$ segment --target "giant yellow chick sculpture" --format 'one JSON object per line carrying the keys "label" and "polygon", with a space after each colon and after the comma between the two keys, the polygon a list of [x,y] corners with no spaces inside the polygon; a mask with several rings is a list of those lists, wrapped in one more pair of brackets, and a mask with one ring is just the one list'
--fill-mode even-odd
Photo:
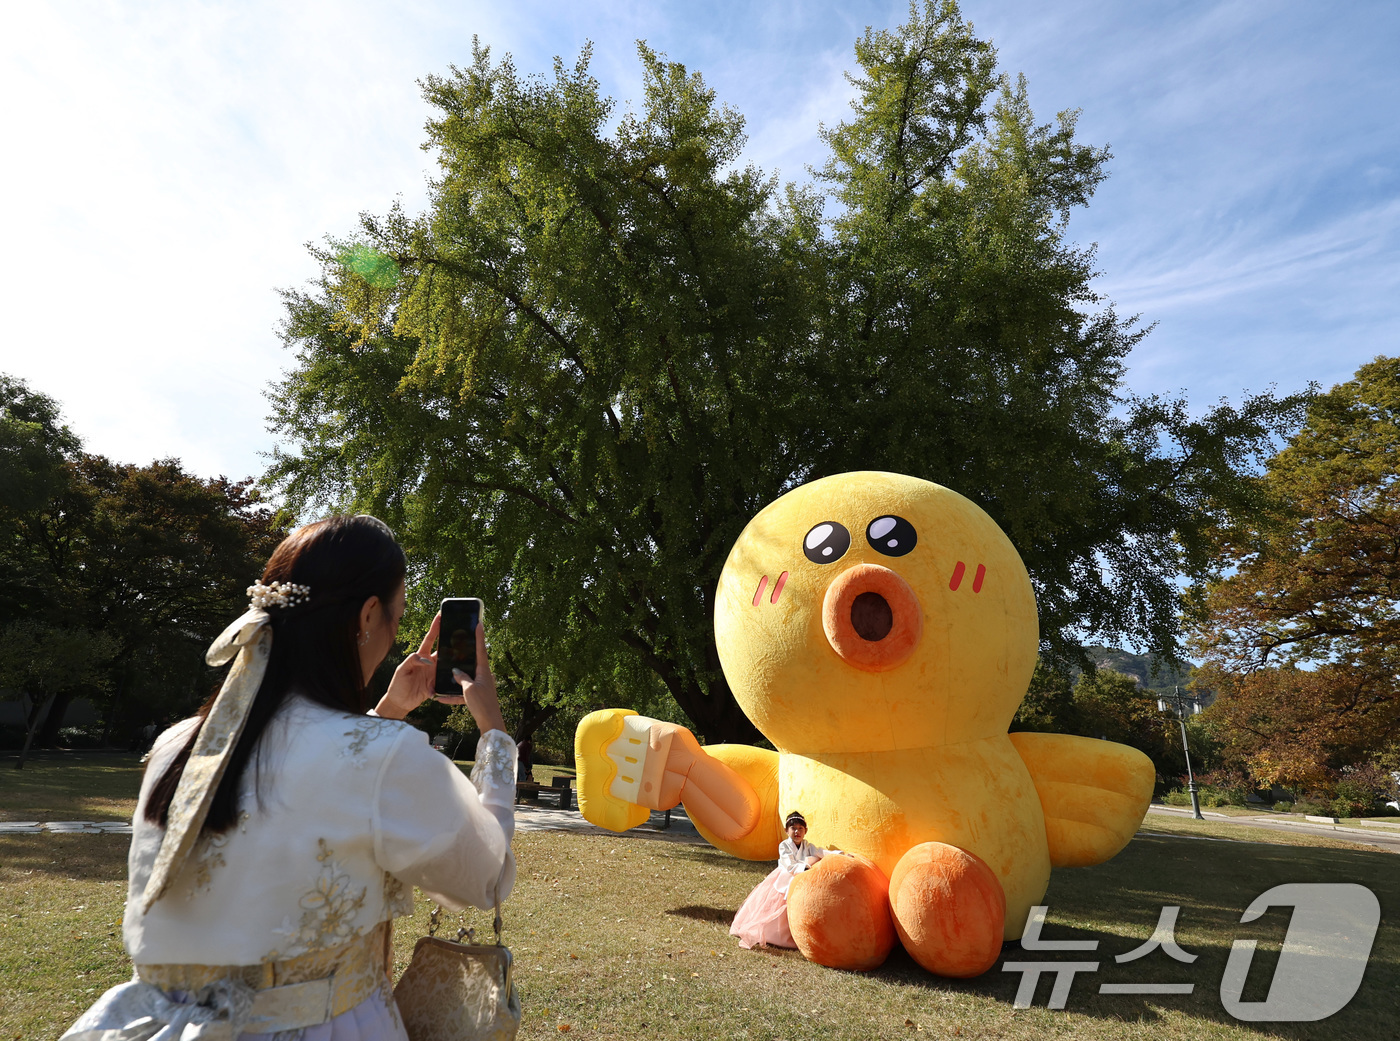
{"label": "giant yellow chick sculpture", "polygon": [[1115,855],[1133,835],[1150,801],[1155,771],[1145,755],[1120,744],[1065,735],[1007,733],[1037,661],[1037,609],[1028,575],[1013,545],[984,511],[959,494],[930,482],[890,473],[858,472],[823,478],[789,492],[757,514],[734,544],[719,581],[715,623],[718,650],[729,686],[745,713],[779,751],[742,746],[700,746],[686,729],[614,709],[584,718],[576,734],[580,806],[588,820],[620,832],[679,802],[711,843],[742,858],[771,861],[782,836],[782,814],[800,809],[817,841],[855,855],[827,858],[794,879],[787,904],[793,936],[807,958],[841,968],[873,968],[885,959],[896,937],[923,967],[944,976],[976,976],[996,963],[1004,939],[1019,939],[1030,908],[1044,897],[1051,867],[1097,864]]}

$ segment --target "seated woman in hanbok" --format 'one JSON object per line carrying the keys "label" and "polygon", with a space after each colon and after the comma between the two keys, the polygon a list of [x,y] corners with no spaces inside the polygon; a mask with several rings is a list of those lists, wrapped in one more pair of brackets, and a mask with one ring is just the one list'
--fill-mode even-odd
{"label": "seated woman in hanbok", "polygon": [[[516,872],[511,852],[516,750],[505,729],[481,629],[477,628],[477,675],[456,674],[462,695],[434,695],[436,619],[416,652],[399,665],[383,698],[369,711],[367,683],[394,643],[405,607],[405,557],[388,528],[373,517],[333,517],[298,529],[276,548],[259,583],[249,589],[253,605],[212,645],[210,665],[235,660],[221,690],[195,717],[176,724],[156,740],[142,785],[129,857],[129,891],[122,932],[136,978],[105,993],[64,1036],[69,1041],[152,1037],[299,1038],[303,1041],[404,1041],[387,974],[392,918],[411,913],[413,886],[450,908],[491,908],[510,893]],[[471,781],[402,717],[430,698],[468,706],[482,734]]]}
{"label": "seated woman in hanbok", "polygon": [[787,912],[787,894],[793,878],[833,851],[820,848],[806,840],[807,825],[801,813],[795,810],[784,819],[788,838],[779,843],[778,865],[754,888],[736,914],[729,933],[739,938],[741,947],[748,949],[760,944],[796,949],[797,945],[789,928]]}

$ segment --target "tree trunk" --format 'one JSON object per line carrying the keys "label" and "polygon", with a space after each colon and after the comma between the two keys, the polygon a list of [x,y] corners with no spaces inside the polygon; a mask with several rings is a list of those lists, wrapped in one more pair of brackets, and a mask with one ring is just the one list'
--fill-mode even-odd
{"label": "tree trunk", "polygon": [[706,743],[757,744],[764,737],[742,711],[729,689],[727,682],[721,680],[713,692],[707,696],[693,679],[678,688],[672,687],[672,693],[680,707],[693,724],[693,729],[705,738]]}
{"label": "tree trunk", "polygon": [[[714,679],[709,696],[704,693],[693,674],[687,675],[680,690],[671,684],[671,691],[678,703],[708,743],[754,744],[762,740],[763,736],[744,713],[735,699],[724,675],[715,640],[711,637],[706,641],[704,654],[706,667]],[[717,598],[717,581],[703,585],[702,595],[707,631],[712,634],[714,630],[714,608]]]}
{"label": "tree trunk", "polygon": [[125,672],[117,675],[116,684],[111,697],[108,699],[100,742],[101,747],[106,748],[109,744],[111,731],[125,684]]}
{"label": "tree trunk", "polygon": [[36,733],[42,720],[46,718],[48,708],[55,696],[51,694],[41,703],[34,702],[27,724],[25,742],[15,768],[22,769],[25,763]]}
{"label": "tree trunk", "polygon": [[558,706],[542,706],[532,703],[525,712],[513,735],[517,745],[527,739],[532,738],[534,732],[558,712]]}
{"label": "tree trunk", "polygon": [[38,743],[40,747],[56,747],[58,742],[58,733],[62,726],[66,713],[74,698],[74,692],[70,689],[62,691],[51,697],[52,705],[45,718],[38,736]]}

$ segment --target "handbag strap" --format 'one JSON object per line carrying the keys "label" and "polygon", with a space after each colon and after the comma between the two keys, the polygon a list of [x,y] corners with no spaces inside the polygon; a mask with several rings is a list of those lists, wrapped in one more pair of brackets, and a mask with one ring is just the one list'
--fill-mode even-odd
{"label": "handbag strap", "polygon": [[[496,946],[502,946],[501,936],[503,924],[498,879],[494,891],[494,906],[493,927]],[[439,918],[442,911],[442,905],[438,902],[431,913],[428,932],[429,937],[434,936],[439,926]],[[474,942],[474,929],[466,927],[459,927],[457,935],[457,942],[461,943],[464,939],[468,942]]]}

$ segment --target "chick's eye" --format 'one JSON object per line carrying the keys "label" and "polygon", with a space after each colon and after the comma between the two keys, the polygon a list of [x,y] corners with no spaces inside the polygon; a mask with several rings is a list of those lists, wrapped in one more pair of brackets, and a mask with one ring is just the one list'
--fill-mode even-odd
{"label": "chick's eye", "polygon": [[828,521],[814,526],[807,534],[804,540],[804,555],[811,561],[818,564],[832,563],[842,557],[849,547],[851,540],[849,531],[840,523]]}
{"label": "chick's eye", "polygon": [[887,515],[877,518],[871,522],[867,529],[867,538],[872,548],[884,555],[893,556],[901,556],[910,552],[917,544],[917,534],[911,523],[900,517]]}

